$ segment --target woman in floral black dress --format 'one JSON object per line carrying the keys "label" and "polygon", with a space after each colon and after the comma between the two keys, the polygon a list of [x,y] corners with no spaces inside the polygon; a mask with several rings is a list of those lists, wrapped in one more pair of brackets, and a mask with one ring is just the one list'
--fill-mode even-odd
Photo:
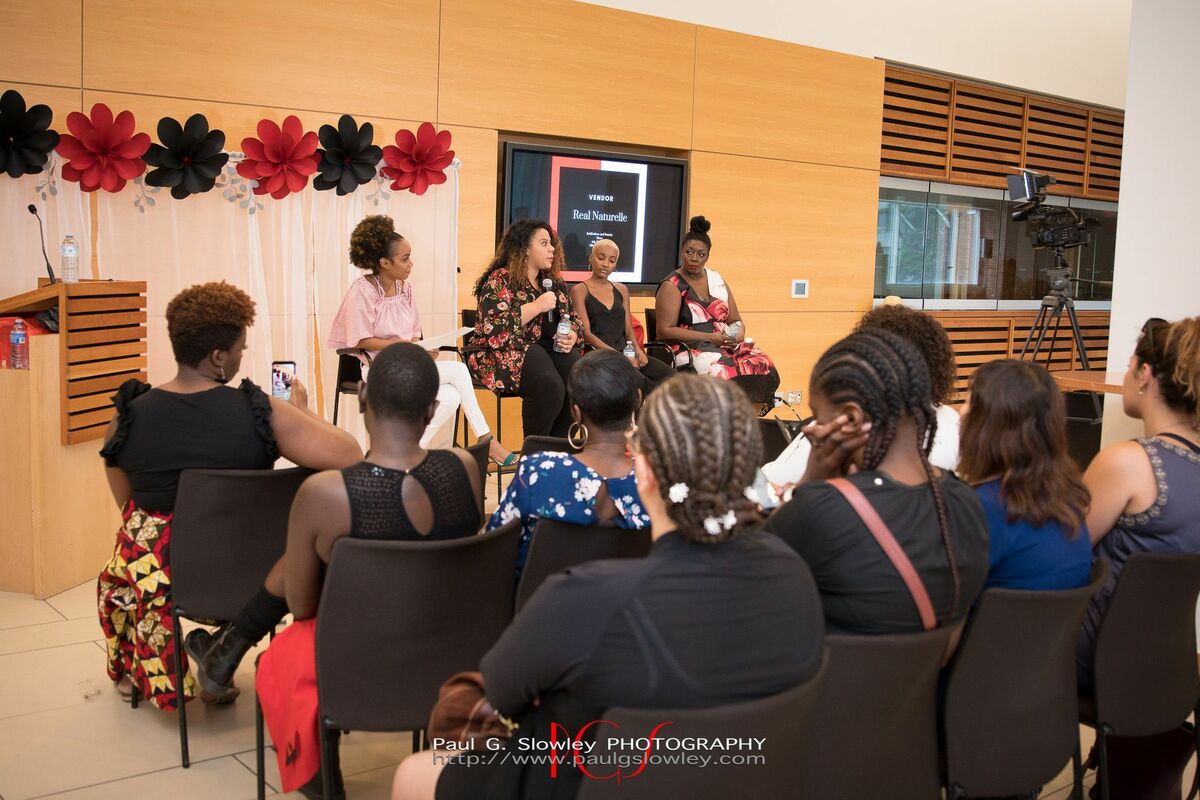
{"label": "woman in floral black dress", "polygon": [[[518,393],[522,398],[523,435],[548,435],[565,437],[571,418],[565,381],[580,352],[575,348],[582,335],[579,321],[570,315],[571,306],[566,284],[560,276],[564,259],[558,236],[546,222],[526,219],[514,223],[505,231],[495,256],[476,283],[477,322],[470,346],[480,348],[468,354],[467,365],[475,378],[494,392]],[[569,318],[571,331],[563,337],[555,336],[560,320]],[[549,290],[544,289],[544,280],[552,282]]]}

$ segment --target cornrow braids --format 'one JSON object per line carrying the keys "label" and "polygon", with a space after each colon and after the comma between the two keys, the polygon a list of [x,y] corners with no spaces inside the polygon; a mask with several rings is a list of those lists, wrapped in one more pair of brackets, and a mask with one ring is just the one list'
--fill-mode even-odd
{"label": "cornrow braids", "polygon": [[820,393],[836,406],[849,401],[860,405],[873,424],[863,455],[863,470],[875,470],[895,443],[902,416],[906,414],[912,419],[916,430],[916,443],[919,456],[933,494],[940,532],[953,580],[954,592],[949,618],[954,618],[961,598],[961,583],[943,491],[928,458],[937,428],[937,420],[931,394],[931,381],[925,359],[913,344],[889,330],[864,329],[841,340],[826,351],[814,368],[811,380],[812,390]]}
{"label": "cornrow braids", "polygon": [[[729,540],[762,521],[756,503],[745,495],[761,459],[762,443],[755,416],[743,391],[733,383],[705,376],[682,374],[670,379],[649,396],[641,414],[639,446],[658,482],[670,516],[680,534],[698,543],[716,543]],[[688,487],[686,499],[677,503],[670,499],[670,488],[681,483]]]}

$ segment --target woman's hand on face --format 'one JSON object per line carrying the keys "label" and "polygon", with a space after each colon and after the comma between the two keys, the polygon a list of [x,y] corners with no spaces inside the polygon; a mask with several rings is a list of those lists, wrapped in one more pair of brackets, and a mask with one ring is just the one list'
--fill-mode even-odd
{"label": "woman's hand on face", "polygon": [[858,470],[852,460],[853,454],[868,443],[871,423],[867,422],[857,425],[851,423],[845,414],[828,423],[811,423],[802,431],[812,446],[806,470],[801,482],[820,481],[852,474]]}
{"label": "woman's hand on face", "polygon": [[308,409],[308,397],[306,388],[298,377],[293,376],[290,383],[290,391],[289,402],[300,409]]}

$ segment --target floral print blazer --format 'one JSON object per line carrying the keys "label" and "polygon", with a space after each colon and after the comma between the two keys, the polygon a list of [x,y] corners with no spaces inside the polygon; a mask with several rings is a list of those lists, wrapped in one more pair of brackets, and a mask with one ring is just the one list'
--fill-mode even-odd
{"label": "floral print blazer", "polygon": [[[473,377],[493,392],[517,392],[520,387],[520,377],[527,348],[546,335],[553,335],[552,331],[543,331],[547,323],[545,314],[536,315],[527,325],[521,326],[520,306],[536,300],[545,290],[527,284],[515,290],[509,284],[509,270],[500,267],[486,279],[478,298],[475,333],[466,344],[484,349],[469,353],[466,360]],[[558,278],[552,288],[557,297],[556,318],[568,318],[579,342],[583,339],[581,322],[573,315],[566,283]]]}

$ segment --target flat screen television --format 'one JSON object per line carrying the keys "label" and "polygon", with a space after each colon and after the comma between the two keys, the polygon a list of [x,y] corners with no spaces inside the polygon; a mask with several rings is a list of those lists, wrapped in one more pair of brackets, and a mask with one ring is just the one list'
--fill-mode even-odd
{"label": "flat screen television", "polygon": [[687,183],[686,160],[510,142],[505,144],[502,226],[524,218],[541,218],[554,226],[562,242],[566,261],[564,277],[569,282],[584,280],[590,273],[588,259],[592,245],[603,237],[616,241],[621,253],[613,279],[629,284],[656,285],[677,266],[680,243],[684,228],[684,195]]}

